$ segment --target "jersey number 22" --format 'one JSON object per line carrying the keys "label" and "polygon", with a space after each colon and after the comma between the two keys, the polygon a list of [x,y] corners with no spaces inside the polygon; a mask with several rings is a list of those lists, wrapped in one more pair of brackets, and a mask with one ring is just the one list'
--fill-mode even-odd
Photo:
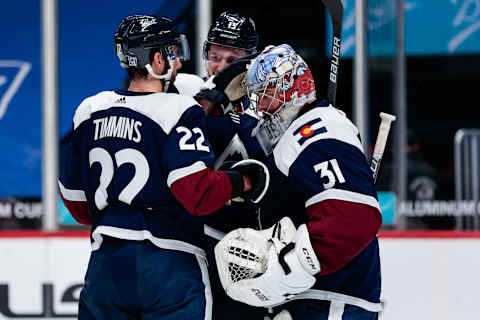
{"label": "jersey number 22", "polygon": [[[136,195],[140,192],[147,182],[150,174],[150,170],[148,162],[145,156],[138,150],[130,148],[126,148],[119,151],[114,154],[116,164],[118,168],[124,164],[129,163],[133,165],[135,169],[135,174],[131,180],[120,193],[118,197],[118,200],[127,204],[130,204]],[[101,165],[100,183],[95,192],[95,204],[100,211],[108,205],[107,199],[108,199],[107,189],[113,178],[115,170],[114,162],[112,156],[104,148],[96,147],[89,151],[89,161],[90,167],[97,162]]]}

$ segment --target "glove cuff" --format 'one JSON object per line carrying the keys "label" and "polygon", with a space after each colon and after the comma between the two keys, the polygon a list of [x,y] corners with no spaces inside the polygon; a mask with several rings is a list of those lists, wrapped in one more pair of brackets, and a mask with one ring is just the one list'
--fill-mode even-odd
{"label": "glove cuff", "polygon": [[[253,186],[253,190],[249,191],[245,193],[249,198],[252,203],[257,204],[262,200],[266,193],[268,189],[270,181],[270,175],[268,169],[264,164],[257,160],[251,159],[246,159],[235,163],[231,166],[230,170],[234,170],[246,175],[255,180],[252,182]],[[261,167],[261,173],[257,172]],[[264,181],[261,180],[264,179]]]}
{"label": "glove cuff", "polygon": [[299,226],[295,235],[295,252],[299,261],[304,269],[312,275],[318,274],[321,270],[320,263],[316,255],[311,243],[308,230],[306,224],[303,224]]}
{"label": "glove cuff", "polygon": [[231,199],[235,198],[239,196],[243,193],[244,185],[243,178],[241,174],[239,172],[231,170],[227,170],[225,171],[224,171],[228,178],[231,184],[232,188],[232,192]]}

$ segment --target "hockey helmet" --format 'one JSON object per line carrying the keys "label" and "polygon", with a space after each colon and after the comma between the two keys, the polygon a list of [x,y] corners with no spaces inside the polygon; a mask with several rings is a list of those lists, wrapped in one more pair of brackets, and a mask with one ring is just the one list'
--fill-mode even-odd
{"label": "hockey helmet", "polygon": [[150,65],[150,53],[152,49],[159,49],[165,58],[173,56],[183,61],[188,60],[190,56],[188,42],[185,36],[177,31],[170,19],[148,15],[133,15],[124,19],[118,28],[114,36],[115,51],[123,68],[127,68],[131,67],[142,68]]}
{"label": "hockey helmet", "polygon": [[257,49],[259,38],[256,30],[254,21],[248,16],[242,14],[229,11],[227,11],[220,14],[210,28],[207,36],[207,40],[204,42],[203,53],[204,59],[207,59],[207,55],[211,44],[215,44],[234,48],[246,50],[248,54],[255,53]]}

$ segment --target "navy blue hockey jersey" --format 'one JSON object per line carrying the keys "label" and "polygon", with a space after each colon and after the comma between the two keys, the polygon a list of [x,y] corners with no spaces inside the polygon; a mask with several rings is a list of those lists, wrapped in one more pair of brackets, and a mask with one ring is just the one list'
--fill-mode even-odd
{"label": "navy blue hockey jersey", "polygon": [[59,186],[63,200],[74,217],[81,223],[92,224],[93,239],[97,233],[124,239],[137,240],[149,239],[159,246],[172,249],[185,248],[185,242],[194,246],[188,247],[193,251],[202,246],[203,232],[203,215],[218,209],[231,198],[231,185],[225,172],[213,170],[214,156],[210,145],[204,134],[205,116],[203,109],[190,97],[173,93],[139,93],[119,91],[105,91],[84,100],[77,109],[73,121],[73,130],[62,144]]}
{"label": "navy blue hockey jersey", "polygon": [[381,282],[377,232],[381,224],[381,216],[372,174],[362,148],[357,129],[346,117],[343,112],[331,106],[316,104],[294,120],[275,147],[267,162],[271,175],[270,188],[262,203],[262,222],[267,228],[284,216],[289,216],[298,225],[306,222],[312,244],[320,263],[322,269],[313,288],[297,297],[306,299],[339,300],[362,307],[371,311],[379,311],[380,307],[379,303]]}
{"label": "navy blue hockey jersey", "polygon": [[[324,103],[318,103],[302,113],[289,127],[266,161],[271,175],[270,187],[262,203],[261,212],[261,224],[265,227],[269,227],[285,216],[290,216],[297,226],[306,222],[310,235],[311,241],[321,265],[322,269],[314,288],[295,297],[300,299],[340,300],[373,311],[380,311],[379,299],[381,283],[378,241],[376,235],[381,223],[380,211],[371,171],[364,155],[357,128],[346,117],[343,112]],[[233,117],[218,119],[216,123],[224,126],[208,126],[208,135],[212,135],[213,144],[218,143],[217,150],[223,150],[232,136],[237,135],[244,143],[248,156],[265,162],[265,156],[259,144],[251,134],[258,121],[247,113]],[[237,227],[252,227],[252,222],[239,219],[222,224],[230,229]],[[227,216],[222,214],[219,221],[225,220]],[[209,220],[216,217],[212,215]]]}
{"label": "navy blue hockey jersey", "polygon": [[[250,134],[258,123],[258,119],[252,116],[250,112],[243,112],[239,113],[230,111],[227,114],[219,116],[208,115],[207,120],[206,135],[211,143],[215,156],[215,168],[221,168],[229,163],[251,158],[262,161],[266,158],[256,138]],[[205,217],[205,221],[207,225],[206,230],[207,234],[217,239],[221,239],[225,233],[240,227],[248,227],[258,229],[259,227],[257,212],[255,211],[248,212],[245,207],[239,207],[227,205],[216,212]]]}

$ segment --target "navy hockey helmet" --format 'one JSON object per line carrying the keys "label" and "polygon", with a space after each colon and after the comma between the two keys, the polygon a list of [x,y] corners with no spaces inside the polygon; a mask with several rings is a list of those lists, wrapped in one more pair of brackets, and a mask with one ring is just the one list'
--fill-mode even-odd
{"label": "navy hockey helmet", "polygon": [[177,31],[170,19],[148,15],[134,15],[125,18],[119,26],[114,36],[115,51],[123,68],[135,67],[137,68],[150,67],[150,53],[152,49],[158,49],[166,59],[173,59],[188,60],[190,55],[188,43],[185,36]]}
{"label": "navy hockey helmet", "polygon": [[259,38],[256,30],[254,21],[249,17],[240,13],[236,13],[227,11],[220,14],[210,28],[207,36],[207,40],[204,42],[203,53],[204,58],[207,59],[207,54],[211,44],[214,44],[226,46],[234,48],[246,50],[248,54],[255,53],[257,49]]}

